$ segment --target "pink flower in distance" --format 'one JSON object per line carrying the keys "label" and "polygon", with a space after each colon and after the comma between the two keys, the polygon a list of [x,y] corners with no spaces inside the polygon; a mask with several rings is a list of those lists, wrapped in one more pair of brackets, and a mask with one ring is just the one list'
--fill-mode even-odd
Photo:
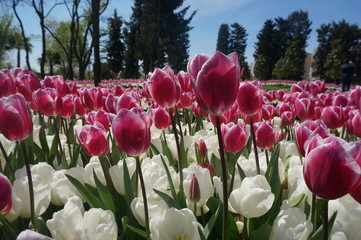
{"label": "pink flower in distance", "polygon": [[30,102],[32,101],[32,93],[36,90],[40,88],[41,88],[41,86],[39,78],[32,72],[26,69],[20,69],[16,75],[16,86],[17,92],[21,93],[29,103]]}
{"label": "pink flower in distance", "polygon": [[0,214],[7,215],[7,213],[11,210],[12,206],[12,186],[10,182],[6,176],[1,173],[0,174]]}
{"label": "pink flower in distance", "polygon": [[35,103],[39,111],[43,114],[47,116],[53,116],[61,113],[63,107],[63,103],[62,98],[55,89],[51,88],[47,88],[45,89],[39,89],[33,92],[33,100]]}
{"label": "pink flower in distance", "polygon": [[261,90],[257,87],[251,83],[246,81],[241,84],[238,91],[237,99],[237,103],[240,111],[245,114],[249,115],[253,115],[257,113],[261,108],[263,103],[262,94]]}
{"label": "pink flower in distance", "polygon": [[323,139],[319,136],[314,136],[310,141],[307,148],[303,172],[305,182],[309,189],[319,197],[330,200],[339,198],[347,194],[356,187],[359,182],[361,171],[360,167],[348,149],[348,143],[341,139],[334,137],[330,137]]}
{"label": "pink flower in distance", "polygon": [[85,108],[83,103],[82,102],[80,97],[75,97],[74,103],[75,107],[75,113],[79,116],[83,116],[87,113],[90,111],[86,108]]}
{"label": "pink flower in distance", "polygon": [[86,154],[90,156],[96,156],[105,155],[109,153],[109,145],[105,129],[104,129],[102,124],[96,122],[92,125],[86,125],[82,127],[79,131],[76,131],[76,135],[79,143]]}
{"label": "pink flower in distance", "polygon": [[74,99],[72,95],[67,95],[62,98],[63,105],[62,112],[61,110],[60,116],[64,118],[68,118],[72,116],[74,112],[75,108],[75,106]]}
{"label": "pink flower in distance", "polygon": [[152,123],[151,118],[148,113],[139,108],[134,108],[130,110],[125,109],[121,109],[113,120],[112,127],[113,134],[118,147],[122,150],[127,154],[131,156],[138,156],[143,153],[146,152],[150,145],[151,136],[150,135],[150,127]]}
{"label": "pink flower in distance", "polygon": [[269,149],[274,146],[273,145],[275,141],[275,137],[274,126],[269,122],[258,122],[254,124],[255,133],[256,141],[257,146],[263,149]]}
{"label": "pink flower in distance", "polygon": [[236,98],[240,80],[240,75],[238,61],[235,63],[234,53],[227,56],[217,50],[202,66],[195,80],[193,80],[194,92],[198,103],[202,111],[214,115],[219,115],[231,108]]}
{"label": "pink flower in distance", "polygon": [[264,104],[262,107],[262,118],[267,121],[273,119],[275,114],[275,109],[273,105],[269,104]]}
{"label": "pink flower in distance", "polygon": [[14,93],[15,91],[15,80],[14,76],[10,76],[12,75],[10,71],[6,69],[4,69],[0,71],[0,97],[5,97],[10,95]]}
{"label": "pink flower in distance", "polygon": [[12,141],[17,141],[22,140],[28,137],[33,131],[33,123],[28,111],[25,98],[20,94],[13,94],[12,96],[0,98],[0,132],[8,139]]}
{"label": "pink flower in distance", "polygon": [[289,111],[285,111],[281,114],[282,124],[284,126],[286,126],[293,125],[295,118],[295,114],[294,116],[293,112]]}
{"label": "pink flower in distance", "polygon": [[342,107],[336,106],[329,106],[324,108],[321,115],[323,120],[323,121],[328,128],[333,129],[339,128],[343,126],[345,123]]}
{"label": "pink flower in distance", "polygon": [[171,122],[170,115],[169,117],[169,113],[165,108],[159,107],[154,110],[153,111],[152,118],[153,116],[153,122],[156,128],[161,129],[159,130],[163,130],[167,128],[168,128]]}
{"label": "pink flower in distance", "polygon": [[102,98],[102,92],[100,88],[94,87],[85,87],[87,88],[83,88],[80,92],[80,96],[83,104],[87,109],[91,111],[100,109],[103,105]]}
{"label": "pink flower in distance", "polygon": [[296,114],[301,121],[310,120],[314,119],[315,109],[315,103],[313,99],[306,97],[304,98],[297,98],[295,102],[295,104]]}
{"label": "pink flower in distance", "polygon": [[96,112],[93,111],[88,113],[85,117],[86,122],[91,125],[92,125],[96,122],[100,123],[103,127],[106,132],[108,132],[110,127],[109,114],[103,110],[101,109]]}
{"label": "pink flower in distance", "polygon": [[177,104],[180,99],[181,93],[181,87],[179,82],[173,72],[169,67],[166,67],[162,69],[156,68],[155,70],[151,75],[147,82],[147,86],[150,94],[156,103],[165,108],[169,108],[173,107]]}
{"label": "pink flower in distance", "polygon": [[240,123],[235,125],[232,121],[231,123],[221,125],[221,131],[224,145],[224,149],[229,152],[236,153],[234,152],[239,152],[244,147],[247,142],[249,135],[248,130],[247,132],[246,126]]}

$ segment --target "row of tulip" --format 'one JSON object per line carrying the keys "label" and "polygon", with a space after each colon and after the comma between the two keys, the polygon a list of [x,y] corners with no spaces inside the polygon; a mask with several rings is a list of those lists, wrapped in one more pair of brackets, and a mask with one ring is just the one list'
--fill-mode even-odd
{"label": "row of tulip", "polygon": [[135,87],[124,88],[120,85],[95,87],[80,86],[59,76],[49,76],[42,80],[26,69],[0,70],[0,146],[2,154],[1,171],[0,232],[1,239],[33,239],[37,238],[72,239],[254,239],[327,239],[329,235],[334,239],[359,239],[361,233],[355,224],[361,212],[361,144],[357,139],[361,134],[358,126],[361,120],[360,107],[361,87],[349,93],[326,91],[324,81],[302,82],[292,85],[290,90],[265,91],[259,81],[241,82],[237,55],[233,53],[227,56],[218,51],[212,56],[197,54],[188,64],[188,71],[175,74],[169,66],[150,73],[141,88]]}

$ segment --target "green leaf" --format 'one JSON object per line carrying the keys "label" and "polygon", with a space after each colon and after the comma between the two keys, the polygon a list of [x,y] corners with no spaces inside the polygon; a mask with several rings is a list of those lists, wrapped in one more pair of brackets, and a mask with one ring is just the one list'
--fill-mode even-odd
{"label": "green leaf", "polygon": [[237,168],[241,179],[242,181],[245,177],[246,179],[246,176],[243,170],[237,162]]}
{"label": "green leaf", "polygon": [[221,175],[221,169],[220,160],[213,154],[212,153],[211,160],[211,164],[213,167],[217,176],[220,177]]}
{"label": "green leaf", "polygon": [[105,209],[105,207],[103,203],[92,193],[85,187],[75,178],[69,175],[65,174],[66,176],[69,180],[74,186],[82,195],[88,203],[92,208],[100,208]]}
{"label": "green leaf", "polygon": [[120,159],[120,155],[119,148],[118,148],[114,138],[112,138],[112,149],[111,156],[114,163],[115,164],[117,164],[118,163]]}
{"label": "green leaf", "polygon": [[123,170],[124,180],[125,192],[125,196],[127,204],[128,205],[130,206],[131,203],[134,198],[134,192],[132,187],[131,180],[129,173],[129,172],[126,161],[124,158],[123,163]]}
{"label": "green leaf", "polygon": [[80,153],[81,148],[79,144],[75,144],[73,148],[73,153],[71,161],[69,165],[69,168],[72,168],[77,166],[78,160]]}
{"label": "green leaf", "polygon": [[116,213],[116,209],[113,198],[108,190],[101,182],[97,176],[94,169],[93,168],[93,173],[94,179],[98,192],[99,195],[104,205],[107,210],[111,210],[114,214],[115,217]]}
{"label": "green leaf", "polygon": [[198,229],[199,235],[201,240],[206,240],[207,239],[202,231],[200,227],[198,227]]}
{"label": "green leaf", "polygon": [[[322,224],[312,236],[310,240],[322,240],[323,225]],[[329,237],[331,232],[336,218],[337,212],[334,212],[330,219],[328,221],[328,235]]]}
{"label": "green leaf", "polygon": [[49,153],[49,149],[48,144],[46,138],[46,136],[44,126],[41,126],[39,133],[39,138],[41,146],[44,152]]}
{"label": "green leaf", "polygon": [[303,192],[302,194],[300,194],[290,199],[289,200],[288,202],[289,206],[293,207],[297,207],[302,201],[304,199],[305,195]]}
{"label": "green leaf", "polygon": [[0,221],[2,224],[1,229],[2,227],[7,234],[8,232],[8,235],[12,238],[10,239],[15,239],[17,238],[17,234],[16,233],[11,226],[6,218],[1,214],[0,215]]}
{"label": "green leaf", "polygon": [[34,152],[36,156],[36,161],[39,162],[46,162],[46,154],[47,156],[46,152],[44,152],[42,148],[34,142]]}
{"label": "green leaf", "polygon": [[154,146],[155,145],[151,143],[150,146],[152,150],[155,154],[156,155],[160,154],[159,150]]}
{"label": "green leaf", "polygon": [[263,224],[261,227],[256,230],[252,231],[250,234],[250,239],[252,240],[269,239],[269,236],[272,229],[272,225],[271,227],[268,223]]}
{"label": "green leaf", "polygon": [[168,181],[170,186],[170,189],[173,199],[177,199],[177,194],[175,190],[174,184],[172,180],[172,178],[170,174],[168,166],[165,161],[163,157],[163,155],[160,155],[164,168],[166,172]]}
{"label": "green leaf", "polygon": [[168,158],[170,166],[175,167],[173,168],[177,168],[176,164],[175,163],[173,155],[167,144],[163,141],[161,141],[163,153]]}
{"label": "green leaf", "polygon": [[152,190],[156,193],[165,201],[169,208],[173,207],[177,209],[181,209],[181,208],[178,202],[168,195],[167,194],[155,189]]}
{"label": "green leaf", "polygon": [[215,224],[217,220],[221,210],[220,211],[221,207],[221,203],[219,200],[218,206],[216,211],[212,216],[204,228],[204,235],[207,240],[209,238]]}
{"label": "green leaf", "polygon": [[147,235],[145,231],[141,230],[130,225],[126,225],[127,228],[133,232],[146,239],[147,237]]}
{"label": "green leaf", "polygon": [[185,140],[181,140],[180,142],[180,146],[181,156],[182,166],[183,168],[187,168],[188,166],[188,150],[185,150],[184,141]]}
{"label": "green leaf", "polygon": [[58,143],[57,138],[54,134],[54,136],[51,146],[49,154],[49,158],[48,159],[49,163],[52,163],[56,156],[58,151]]}

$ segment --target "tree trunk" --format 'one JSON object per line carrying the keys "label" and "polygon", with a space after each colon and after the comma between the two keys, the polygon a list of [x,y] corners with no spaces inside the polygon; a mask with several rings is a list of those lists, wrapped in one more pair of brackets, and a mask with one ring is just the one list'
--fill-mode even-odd
{"label": "tree trunk", "polygon": [[46,43],[45,26],[44,16],[43,7],[43,1],[41,0],[41,5],[42,11],[40,12],[41,14],[39,15],[41,28],[42,38],[42,49],[41,60],[40,64],[41,78],[45,78],[45,72],[46,54]]}
{"label": "tree trunk", "polygon": [[17,51],[17,67],[20,68],[20,60],[21,56],[20,53],[20,49],[18,46]]}
{"label": "tree trunk", "polygon": [[94,57],[93,71],[94,75],[94,85],[97,87],[101,80],[101,71],[100,50],[100,39],[99,20],[100,4],[100,0],[92,0],[92,15],[91,19],[92,19],[93,30],[92,37],[93,41]]}

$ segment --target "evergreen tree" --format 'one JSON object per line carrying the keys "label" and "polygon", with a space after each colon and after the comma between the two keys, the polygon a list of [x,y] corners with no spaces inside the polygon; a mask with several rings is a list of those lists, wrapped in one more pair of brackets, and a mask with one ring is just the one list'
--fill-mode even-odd
{"label": "evergreen tree", "polygon": [[216,49],[227,55],[228,54],[230,53],[230,35],[229,28],[228,24],[221,24],[219,28],[218,34],[217,43]]}
{"label": "evergreen tree", "polygon": [[257,79],[265,80],[272,79],[272,72],[275,65],[279,58],[277,50],[278,42],[277,43],[278,38],[278,34],[275,28],[275,23],[269,19],[265,21],[265,22],[260,32],[257,36],[258,40],[255,45],[255,51],[254,55],[255,61],[255,66],[254,73]]}
{"label": "evergreen tree", "polygon": [[119,72],[123,70],[124,50],[124,45],[123,41],[124,37],[122,31],[122,26],[123,22],[122,18],[117,15],[117,11],[115,10],[112,18],[108,18],[109,32],[109,37],[106,48],[108,60],[108,64],[110,69],[113,73],[113,74],[118,75]]}

